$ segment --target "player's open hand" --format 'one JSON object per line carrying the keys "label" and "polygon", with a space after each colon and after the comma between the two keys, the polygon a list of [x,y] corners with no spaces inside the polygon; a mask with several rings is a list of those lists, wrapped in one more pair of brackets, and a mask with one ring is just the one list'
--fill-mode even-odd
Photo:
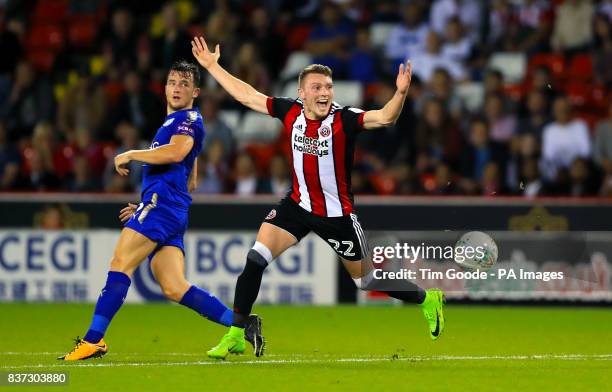
{"label": "player's open hand", "polygon": [[408,90],[410,86],[411,80],[412,65],[409,60],[406,64],[402,63],[399,65],[399,69],[398,74],[396,80],[396,86],[399,93],[405,94]]}
{"label": "player's open hand", "polygon": [[191,41],[192,47],[192,52],[195,58],[196,58],[200,65],[207,69],[211,66],[217,62],[220,56],[220,47],[218,43],[216,46],[214,52],[210,52],[208,48],[207,44],[203,37],[196,37]]}
{"label": "player's open hand", "polygon": [[124,223],[131,218],[131,217],[135,212],[137,208],[137,204],[128,203],[128,206],[124,207],[120,212],[119,218],[122,223]]}
{"label": "player's open hand", "polygon": [[116,156],[114,160],[115,169],[119,175],[124,176],[128,175],[130,170],[125,167],[131,160],[129,156],[129,151],[123,153]]}

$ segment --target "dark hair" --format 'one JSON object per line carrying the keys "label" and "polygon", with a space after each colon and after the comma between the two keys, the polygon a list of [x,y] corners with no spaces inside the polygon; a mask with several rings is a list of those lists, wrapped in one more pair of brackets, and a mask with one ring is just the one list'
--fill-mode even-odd
{"label": "dark hair", "polygon": [[181,60],[173,63],[171,67],[168,72],[169,73],[174,71],[185,77],[190,73],[193,78],[193,82],[195,87],[200,87],[201,77],[200,70],[198,66],[192,63],[185,60]]}
{"label": "dark hair", "polygon": [[301,86],[302,82],[307,74],[322,74],[327,76],[332,77],[332,71],[330,67],[324,65],[318,64],[311,64],[304,68],[300,73],[298,77],[298,86]]}

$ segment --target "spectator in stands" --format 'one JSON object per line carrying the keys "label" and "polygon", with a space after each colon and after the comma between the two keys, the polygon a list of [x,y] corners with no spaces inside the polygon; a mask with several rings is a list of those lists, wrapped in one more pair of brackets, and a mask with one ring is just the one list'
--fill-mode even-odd
{"label": "spectator in stands", "polygon": [[20,159],[18,150],[14,145],[9,142],[7,130],[4,123],[0,121],[0,190],[9,190],[16,186],[18,180],[19,174]]}
{"label": "spectator in stands", "polygon": [[201,99],[200,109],[205,122],[206,139],[204,145],[204,152],[208,154],[208,150],[215,144],[213,143],[217,141],[221,143],[223,148],[223,159],[229,159],[229,157],[233,156],[236,142],[233,135],[234,130],[231,129],[219,115],[219,99],[213,95],[207,95],[201,96]]}
{"label": "spectator in stands", "polygon": [[89,163],[92,174],[97,180],[101,180],[106,164],[106,159],[104,155],[104,149],[102,143],[94,138],[91,131],[84,128],[80,128],[75,132],[74,147],[75,154],[74,159],[79,156],[85,157],[85,158]]}
{"label": "spectator in stands", "polygon": [[[147,149],[149,146],[146,141],[140,139],[140,133],[131,123],[123,122],[118,124],[115,131],[115,138],[120,140],[120,144],[115,150],[111,156],[115,156],[127,151],[132,150]],[[142,165],[140,162],[132,161],[126,165],[130,173],[126,176],[127,184],[121,186],[128,188],[131,191],[140,191],[140,187],[142,178]],[[106,163],[103,178],[104,188],[112,188],[113,181],[116,181],[114,177],[116,173],[113,159],[109,159]]]}
{"label": "spectator in stands", "polygon": [[521,180],[519,188],[521,194],[527,197],[533,197],[540,196],[545,194],[545,188],[540,176],[538,164],[538,159],[531,158],[523,161],[521,165]]}
{"label": "spectator in stands", "polygon": [[99,177],[97,178],[93,175],[90,164],[86,156],[82,155],[74,157],[73,168],[73,175],[68,181],[67,186],[67,190],[74,192],[96,192],[100,190],[100,184]]}
{"label": "spectator in stands", "polygon": [[435,195],[453,195],[460,194],[460,190],[455,182],[452,177],[452,172],[450,166],[446,163],[441,161],[436,164],[435,168],[434,177],[431,185],[425,184],[424,189],[425,193]]}
{"label": "spectator in stands", "polygon": [[0,107],[5,107],[10,89],[11,81],[11,77],[19,59],[22,51],[21,42],[19,36],[13,27],[15,22],[6,20],[4,12],[0,12],[0,53],[6,54],[0,57]]}
{"label": "spectator in stands", "polygon": [[493,142],[502,143],[508,143],[516,131],[516,117],[512,114],[508,112],[504,106],[504,102],[503,97],[499,94],[490,94],[485,99],[485,115],[490,127],[490,137]]}
{"label": "spectator in stands", "polygon": [[131,69],[137,64],[136,50],[138,39],[138,33],[134,25],[134,21],[128,9],[124,8],[117,8],[112,13],[110,26],[101,34],[98,45],[102,47],[102,51],[109,64],[120,70],[126,70]]}
{"label": "spectator in stands", "polygon": [[536,67],[533,73],[532,80],[531,88],[538,90],[544,93],[549,104],[553,102],[559,94],[556,88],[556,84],[551,71],[549,67],[545,65],[541,65]]}
{"label": "spectator in stands", "polygon": [[291,175],[286,157],[281,153],[276,153],[270,161],[270,187],[273,194],[281,196],[286,194],[291,186]]}
{"label": "spectator in stands", "polygon": [[356,46],[351,53],[348,65],[348,78],[352,80],[358,81],[365,85],[372,83],[377,79],[377,58],[371,46],[369,30],[366,28],[361,28],[357,30],[356,41]]}
{"label": "spectator in stands", "polygon": [[0,77],[5,77],[13,73],[16,67],[18,59],[19,59],[22,51],[22,46],[19,38],[18,31],[15,31],[15,21],[6,20],[4,12],[0,12],[0,53],[6,54],[0,57]]}
{"label": "spectator in stands", "polygon": [[429,28],[427,24],[423,19],[421,5],[416,2],[408,2],[402,8],[402,22],[396,25],[390,32],[385,45],[385,57],[392,62],[390,69],[395,70],[399,64],[407,58],[415,58],[425,51],[425,44]]}
{"label": "spectator in stands", "polygon": [[575,197],[594,196],[599,192],[600,184],[589,161],[583,158],[577,158],[572,163],[569,172],[570,183],[569,190],[569,195]]}
{"label": "spectator in stands", "polygon": [[56,145],[53,130],[50,124],[42,122],[36,125],[32,139],[32,148],[25,151],[24,154],[26,158],[27,172],[28,177],[25,186],[33,190],[43,191],[60,189],[61,182],[56,167],[56,160],[58,156],[56,150]]}
{"label": "spectator in stands", "polygon": [[306,43],[306,49],[313,57],[313,62],[329,66],[334,72],[335,79],[346,77],[347,70],[346,63],[355,32],[353,24],[342,15],[337,5],[332,2],[326,2],[321,6],[320,17],[320,22],[314,26],[310,34]]}
{"label": "spectator in stands", "polygon": [[351,181],[352,189],[354,194],[358,194],[367,195],[376,194],[376,191],[368,177],[368,169],[362,165],[358,164],[354,166],[354,167],[351,173]]}
{"label": "spectator in stands", "polygon": [[551,45],[554,50],[559,51],[581,51],[587,49],[592,40],[593,32],[593,23],[594,9],[591,0],[566,0],[556,8],[553,34],[551,38]]}
{"label": "spectator in stands", "polygon": [[41,121],[48,121],[54,118],[54,102],[53,92],[50,84],[43,78],[39,78],[31,64],[26,61],[19,61],[16,67],[13,80],[6,104],[0,110],[0,120],[4,120],[9,132],[9,138],[13,139],[17,137],[22,138],[31,135],[36,124]]}
{"label": "spectator in stands", "polygon": [[271,193],[270,182],[259,178],[256,171],[256,167],[252,156],[247,151],[241,151],[236,158],[235,167],[235,172],[234,176],[235,180],[234,194],[241,196],[248,196],[256,194]]}
{"label": "spectator in stands", "polygon": [[602,0],[599,4],[597,10],[597,12],[601,14],[606,15],[608,19],[612,21],[612,0]]}
{"label": "spectator in stands", "polygon": [[542,91],[535,89],[529,92],[526,97],[522,114],[518,124],[518,134],[531,134],[535,136],[537,140],[541,140],[543,127],[550,122],[550,117],[548,103],[546,98]]}
{"label": "spectator in stands", "polygon": [[457,162],[461,149],[461,137],[458,129],[454,121],[444,109],[442,102],[438,99],[434,98],[430,98],[426,103],[423,112],[418,121],[415,138],[416,150],[418,164],[417,169],[419,172],[425,170],[437,162],[442,161],[453,162]]}
{"label": "spectator in stands", "polygon": [[533,29],[538,29],[539,26],[545,18],[547,13],[549,12],[549,1],[543,0],[525,0],[517,5],[518,9],[518,19],[521,25]]}
{"label": "spectator in stands", "polygon": [[446,111],[455,119],[459,119],[463,111],[463,104],[460,97],[455,93],[454,86],[455,84],[448,71],[442,67],[434,70],[432,77],[428,85],[428,90],[425,94],[425,97],[433,97],[441,101]]}
{"label": "spectator in stands", "polygon": [[124,81],[125,90],[119,97],[113,113],[112,129],[115,129],[117,125],[123,122],[127,122],[136,127],[141,135],[149,135],[153,136],[160,124],[164,120],[165,105],[159,97],[143,85],[142,77],[135,70],[130,70],[125,74]]}
{"label": "spectator in stands", "polygon": [[461,169],[462,175],[468,179],[478,181],[483,177],[485,166],[495,158],[495,145],[490,142],[488,126],[485,120],[477,118],[471,122],[469,136],[467,145],[462,149],[461,156]]}
{"label": "spectator in stands", "polygon": [[478,0],[435,0],[430,9],[430,23],[433,30],[443,36],[449,19],[455,16],[459,17],[463,25],[467,28],[468,34],[475,42],[478,41],[482,19],[482,8]]}
{"label": "spectator in stands", "polygon": [[488,17],[489,21],[489,27],[486,41],[494,46],[507,34],[507,30],[513,20],[513,11],[512,6],[509,2],[509,0],[493,0],[489,2],[490,4],[490,8]]}
{"label": "spectator in stands", "polygon": [[65,94],[59,102],[57,123],[60,130],[63,134],[64,138],[70,142],[75,140],[77,129],[89,129],[97,135],[102,130],[102,126],[108,116],[106,95],[102,87],[86,70],[82,70],[81,74],[77,82],[66,90]]}
{"label": "spectator in stands", "polygon": [[548,0],[526,0],[518,5],[516,20],[519,26],[519,37],[516,38],[521,42],[517,49],[523,51],[530,52],[543,52],[548,50],[549,46],[549,38],[552,31],[553,13]]}
{"label": "spectator in stands", "polygon": [[608,108],[608,114],[607,118],[598,123],[596,127],[593,156],[595,161],[603,170],[606,175],[612,176],[612,102],[610,102]]}
{"label": "spectator in stands", "polygon": [[372,23],[395,23],[400,22],[400,18],[398,16],[398,11],[397,2],[394,0],[379,0],[374,2],[368,3],[369,9],[372,14],[371,19]]}
{"label": "spectator in stands", "polygon": [[458,62],[463,63],[470,57],[472,50],[472,42],[470,38],[465,35],[463,25],[458,17],[453,17],[449,19],[445,32],[445,42],[442,47],[442,55]]}
{"label": "spectator in stands", "polygon": [[594,28],[593,57],[595,78],[599,82],[609,86],[612,81],[612,67],[609,66],[612,62],[612,20],[607,15],[601,14],[596,14],[594,20]]}
{"label": "spectator in stands", "polygon": [[224,143],[219,139],[214,139],[211,141],[205,141],[208,146],[203,155],[201,155],[198,164],[198,184],[193,193],[218,194],[226,192],[226,184],[228,172],[227,160],[223,157],[228,154],[224,150]]}
{"label": "spectator in stands", "polygon": [[429,82],[435,70],[439,68],[446,69],[455,81],[460,81],[466,78],[466,73],[461,63],[445,56],[441,52],[441,40],[436,32],[430,31],[427,36],[426,41],[426,51],[417,57],[411,57],[407,58],[412,62],[412,72],[425,82]]}
{"label": "spectator in stands", "polygon": [[484,92],[485,96],[486,96],[492,93],[503,93],[503,85],[504,87],[503,75],[501,71],[497,69],[488,69],[485,73],[483,82]]}
{"label": "spectator in stands", "polygon": [[255,88],[255,89],[264,94],[269,93],[270,87],[270,78],[268,72],[265,67],[261,62],[258,55],[258,50],[252,42],[245,42],[240,46],[231,66],[232,74]]}
{"label": "spectator in stands", "polygon": [[522,165],[524,161],[533,159],[537,162],[540,156],[540,145],[538,140],[535,135],[528,133],[524,133],[516,136],[511,139],[508,152],[504,149],[499,149],[495,155],[500,167],[505,168],[505,184],[511,189],[515,190],[520,187]]}
{"label": "spectator in stands", "polygon": [[169,2],[164,5],[162,9],[162,17],[164,29],[163,35],[152,42],[151,50],[153,67],[159,70],[164,70],[169,69],[173,62],[182,59],[189,59],[192,57],[190,41],[190,37],[180,24],[176,7],[174,3]]}
{"label": "spectator in stands", "polygon": [[493,196],[508,193],[503,184],[500,167],[497,162],[491,161],[486,164],[484,168],[483,175],[480,181],[480,193],[485,196]]}
{"label": "spectator in stands", "polygon": [[589,132],[585,122],[578,119],[572,119],[571,107],[569,102],[566,97],[560,97],[555,100],[553,108],[554,117],[555,121],[545,126],[542,139],[542,165],[543,173],[547,179],[552,180],[556,177],[558,170],[564,168],[568,168],[575,159],[580,157],[584,158],[588,158],[591,152],[591,142]]}
{"label": "spectator in stands", "polygon": [[284,39],[279,33],[274,25],[268,12],[262,7],[258,7],[253,10],[248,20],[248,24],[241,34],[243,41],[248,40],[252,41],[265,68],[271,75],[278,75],[286,58],[286,54],[284,50]]}

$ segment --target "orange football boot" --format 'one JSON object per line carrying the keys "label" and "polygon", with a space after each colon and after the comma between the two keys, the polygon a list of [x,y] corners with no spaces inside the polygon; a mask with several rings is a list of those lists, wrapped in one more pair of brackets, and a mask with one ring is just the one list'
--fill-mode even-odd
{"label": "orange football boot", "polygon": [[57,358],[59,360],[83,360],[91,358],[97,358],[101,357],[107,353],[108,347],[102,338],[98,343],[91,343],[77,337],[75,341],[76,346],[72,351],[65,355]]}

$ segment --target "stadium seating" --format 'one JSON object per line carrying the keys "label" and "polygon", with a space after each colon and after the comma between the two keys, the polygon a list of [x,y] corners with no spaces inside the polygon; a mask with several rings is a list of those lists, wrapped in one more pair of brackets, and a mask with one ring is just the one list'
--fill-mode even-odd
{"label": "stadium seating", "polygon": [[462,101],[464,106],[468,111],[473,112],[477,112],[482,107],[484,95],[484,87],[482,83],[476,82],[468,82],[457,85],[455,91],[458,96]]}
{"label": "stadium seating", "polygon": [[280,76],[281,81],[285,81],[293,78],[298,76],[301,70],[308,65],[312,63],[312,58],[309,53],[299,51],[291,54],[288,58],[284,67],[281,71]]}
{"label": "stadium seating", "polygon": [[37,49],[41,50],[43,49],[57,51],[63,48],[64,42],[64,31],[60,24],[40,24],[32,27],[26,39],[26,48],[33,50]]}
{"label": "stadium seating", "polygon": [[237,130],[239,126],[241,119],[241,113],[237,110],[222,110],[218,113],[220,118],[231,130]]}
{"label": "stadium seating", "polygon": [[275,141],[278,136],[280,130],[281,124],[273,117],[249,110],[243,117],[243,118],[239,125],[234,130],[234,135],[239,145],[243,145],[253,143],[262,143]]}
{"label": "stadium seating", "polygon": [[519,53],[500,52],[492,54],[487,67],[498,70],[503,74],[505,82],[511,84],[517,83],[522,81],[527,71],[527,60],[525,54]]}
{"label": "stadium seating", "polygon": [[552,73],[555,78],[561,78],[564,76],[566,67],[565,60],[562,55],[549,53],[545,53],[532,56],[529,61],[529,75],[532,75],[534,70],[539,66],[545,66],[550,69]]}
{"label": "stadium seating", "polygon": [[396,25],[395,23],[375,23],[371,25],[369,30],[370,34],[370,41],[373,47],[378,49],[384,47],[387,41],[387,39],[391,31]]}
{"label": "stadium seating", "polygon": [[338,102],[341,106],[348,106],[361,107],[363,100],[363,87],[361,83],[353,81],[334,81],[334,101]]}

